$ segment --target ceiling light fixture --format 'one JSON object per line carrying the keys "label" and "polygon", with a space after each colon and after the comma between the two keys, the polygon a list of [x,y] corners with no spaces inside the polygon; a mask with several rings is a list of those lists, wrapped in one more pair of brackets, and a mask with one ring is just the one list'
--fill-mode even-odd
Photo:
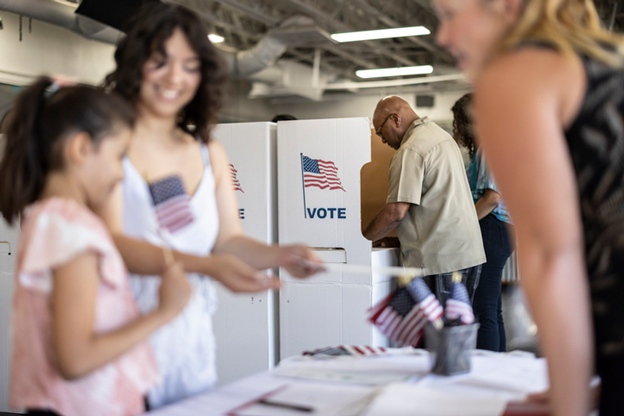
{"label": "ceiling light fixture", "polygon": [[416,75],[429,74],[433,72],[433,67],[430,65],[422,65],[420,66],[401,67],[391,68],[370,69],[362,70],[357,70],[356,74],[358,77],[367,79],[369,78],[390,77],[397,76]]}
{"label": "ceiling light fixture", "polygon": [[214,34],[210,34],[209,33],[208,38],[212,43],[220,43],[224,42],[224,37]]}
{"label": "ceiling light fixture", "polygon": [[431,32],[423,26],[416,26],[412,27],[406,27],[364,31],[339,33],[330,35],[332,39],[340,43],[349,42],[380,39],[395,38],[412,36],[429,35]]}

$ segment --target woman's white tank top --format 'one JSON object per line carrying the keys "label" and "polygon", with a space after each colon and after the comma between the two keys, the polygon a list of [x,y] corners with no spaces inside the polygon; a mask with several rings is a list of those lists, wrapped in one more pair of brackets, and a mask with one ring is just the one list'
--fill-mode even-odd
{"label": "woman's white tank top", "polygon": [[[194,289],[191,300],[180,315],[152,335],[150,339],[163,381],[149,392],[149,404],[153,409],[212,388],[216,382],[215,345],[211,318],[216,308],[217,300],[212,278],[198,274],[187,274]],[[126,235],[147,241],[158,246],[168,245],[172,250],[204,257],[211,252],[217,237],[219,223],[215,192],[215,181],[206,145],[202,145],[201,150],[204,163],[204,172],[200,183],[190,202],[193,221],[175,232],[166,234],[167,242],[163,241],[149,186],[127,157],[124,161],[123,200],[123,227]],[[131,275],[131,286],[139,307],[144,314],[152,310],[158,305],[159,276],[149,276]]]}

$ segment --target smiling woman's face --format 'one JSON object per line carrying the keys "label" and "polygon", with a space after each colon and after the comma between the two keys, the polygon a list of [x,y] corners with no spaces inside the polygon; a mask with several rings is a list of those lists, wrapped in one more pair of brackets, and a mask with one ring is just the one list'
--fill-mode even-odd
{"label": "smiling woman's face", "polygon": [[444,47],[456,58],[458,66],[467,77],[470,82],[475,82],[486,64],[496,52],[500,40],[511,24],[509,13],[504,12],[507,6],[506,0],[432,0],[440,21],[436,37],[437,42]]}
{"label": "smiling woman's face", "polygon": [[143,66],[142,79],[139,96],[139,103],[141,108],[161,117],[176,117],[179,111],[194,98],[201,80],[201,73],[200,69],[201,63],[197,54],[189,44],[182,30],[176,29],[171,36],[164,44],[166,56],[159,52],[154,52]]}

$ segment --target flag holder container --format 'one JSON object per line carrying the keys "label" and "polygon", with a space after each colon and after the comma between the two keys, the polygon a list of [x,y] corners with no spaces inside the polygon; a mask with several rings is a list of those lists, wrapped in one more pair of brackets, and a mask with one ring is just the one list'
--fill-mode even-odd
{"label": "flag holder container", "polygon": [[442,375],[453,375],[471,372],[471,352],[475,347],[479,323],[469,325],[463,325],[443,328],[438,330],[430,324],[425,326],[425,340],[426,348],[431,352],[432,362],[432,373]]}

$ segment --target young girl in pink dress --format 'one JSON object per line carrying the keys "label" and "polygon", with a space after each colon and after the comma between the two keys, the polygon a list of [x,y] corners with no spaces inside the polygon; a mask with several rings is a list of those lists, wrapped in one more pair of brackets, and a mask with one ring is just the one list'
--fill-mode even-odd
{"label": "young girl in pink dress", "polygon": [[134,415],[144,412],[144,395],[159,379],[152,351],[145,341],[150,334],[177,315],[189,300],[191,290],[179,264],[172,262],[162,277],[159,308],[141,317],[131,293],[124,264],[105,225],[92,211],[102,205],[122,178],[122,163],[134,123],[134,112],[124,101],[115,96],[90,87],[74,86],[59,89],[50,79],[43,78],[20,94],[5,126],[6,146],[0,165],[0,210],[7,221],[12,222],[22,215],[22,231],[17,263],[13,309],[13,349],[10,406],[36,414],[75,416],[93,416]]}

